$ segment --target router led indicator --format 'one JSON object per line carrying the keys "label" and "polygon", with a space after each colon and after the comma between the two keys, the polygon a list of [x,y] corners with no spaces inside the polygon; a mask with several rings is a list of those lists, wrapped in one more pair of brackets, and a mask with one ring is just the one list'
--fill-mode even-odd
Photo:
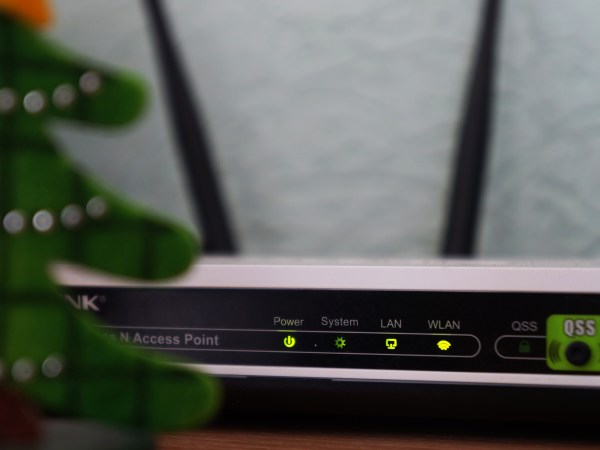
{"label": "router led indicator", "polygon": [[294,336],[288,335],[283,340],[284,346],[288,348],[292,348],[295,346],[296,342],[296,340]]}
{"label": "router led indicator", "polygon": [[441,340],[437,342],[437,346],[440,350],[445,351],[449,350],[452,344],[449,341],[445,340]]}
{"label": "router led indicator", "polygon": [[335,345],[337,349],[341,349],[340,350],[346,347],[346,339],[343,337],[337,337],[334,342]]}

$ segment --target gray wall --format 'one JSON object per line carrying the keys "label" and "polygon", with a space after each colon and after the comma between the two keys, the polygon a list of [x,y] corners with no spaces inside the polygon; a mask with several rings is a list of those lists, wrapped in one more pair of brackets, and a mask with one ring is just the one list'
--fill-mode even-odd
{"label": "gray wall", "polygon": [[[479,0],[305,0],[301,2],[274,0],[166,0],[197,95],[202,101],[215,143],[217,162],[246,254],[329,256],[432,256],[438,248],[449,178],[449,166],[480,6]],[[600,7],[597,0],[508,0],[503,29],[494,139],[479,247],[485,256],[590,256],[600,253],[596,164],[600,131],[600,105],[598,95],[600,33],[595,23]],[[54,0],[59,20],[51,35],[68,46],[98,59],[138,71],[148,79],[156,99],[146,118],[133,129],[106,135],[95,130],[58,127],[57,132],[71,154],[105,180],[140,201],[192,224],[192,215],[166,119],[140,2],[113,0],[92,3],[75,0]]]}
{"label": "gray wall", "polygon": [[482,254],[497,256],[574,257],[597,257],[600,253],[600,82],[600,3],[596,0],[509,0],[507,6],[502,48],[493,154],[490,168],[484,224],[480,246]]}

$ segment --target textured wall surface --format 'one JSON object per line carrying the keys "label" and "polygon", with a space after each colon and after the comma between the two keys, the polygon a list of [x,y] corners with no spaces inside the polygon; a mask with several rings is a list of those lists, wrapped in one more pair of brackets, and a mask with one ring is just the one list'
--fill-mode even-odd
{"label": "textured wall surface", "polygon": [[287,2],[276,0],[255,0],[248,2],[202,0],[167,1],[192,72],[199,97],[204,101],[219,153],[224,178],[245,248],[251,253],[307,255],[385,255],[390,256],[433,255],[437,251],[455,128],[459,113],[478,12],[478,0],[451,2],[440,0],[343,0]]}
{"label": "textured wall surface", "polygon": [[[258,254],[353,256],[434,256],[439,243],[455,130],[459,118],[478,15],[479,0],[343,0],[284,2],[277,0],[228,1],[212,0],[167,0],[167,4],[195,88],[209,122],[226,191],[245,253]],[[143,124],[122,134],[98,135],[97,131],[59,129],[73,156],[135,198],[189,221],[191,216],[159,97]],[[77,0],[55,0],[59,21],[53,35],[61,41],[100,60],[115,63],[141,71],[156,88],[156,75],[139,1],[109,0],[94,3]]]}
{"label": "textured wall surface", "polygon": [[600,28],[598,22],[600,3],[596,0],[507,0],[500,59],[494,145],[490,167],[482,236],[480,242],[481,253],[488,256],[587,257],[600,255],[600,65]]}

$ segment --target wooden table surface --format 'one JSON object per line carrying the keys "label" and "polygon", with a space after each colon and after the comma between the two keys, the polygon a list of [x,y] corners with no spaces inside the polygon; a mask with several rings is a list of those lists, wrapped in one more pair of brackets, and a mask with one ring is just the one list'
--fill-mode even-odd
{"label": "wooden table surface", "polygon": [[267,422],[258,424],[253,420],[246,423],[242,420],[235,423],[213,425],[205,430],[163,435],[157,439],[158,450],[235,449],[308,449],[312,450],[355,449],[413,449],[417,450],[430,449],[490,449],[494,450],[515,449],[600,449],[600,429],[595,426],[552,424],[511,424],[463,422],[430,423],[426,421],[414,422],[398,419],[398,424],[388,421],[382,424],[372,423],[363,424],[359,419],[348,418],[343,425],[337,422],[330,426],[321,422],[303,423],[279,421],[272,423]]}

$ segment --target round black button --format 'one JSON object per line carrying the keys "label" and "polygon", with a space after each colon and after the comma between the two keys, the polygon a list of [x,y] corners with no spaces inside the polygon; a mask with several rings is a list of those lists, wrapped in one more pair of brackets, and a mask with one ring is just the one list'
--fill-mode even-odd
{"label": "round black button", "polygon": [[588,345],[582,342],[572,342],[566,349],[565,356],[570,363],[576,366],[583,366],[590,360],[591,356],[591,351]]}

